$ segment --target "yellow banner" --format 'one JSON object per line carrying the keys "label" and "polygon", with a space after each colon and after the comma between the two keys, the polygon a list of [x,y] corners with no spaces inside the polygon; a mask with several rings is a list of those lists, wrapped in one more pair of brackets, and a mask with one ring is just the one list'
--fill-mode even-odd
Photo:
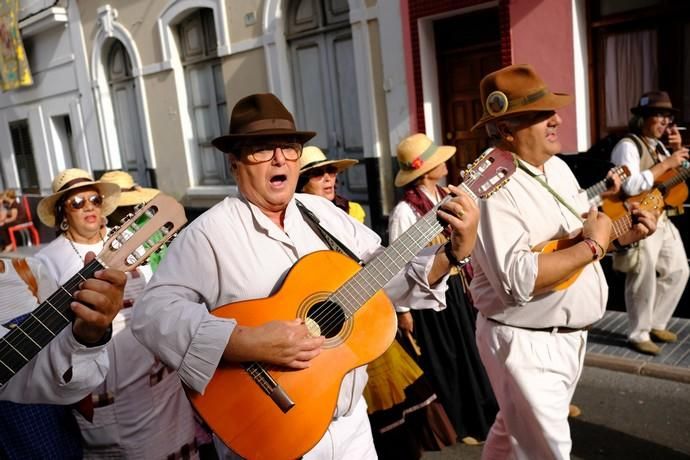
{"label": "yellow banner", "polygon": [[18,26],[19,0],[0,0],[0,85],[4,91],[15,89],[24,86],[29,86],[33,84],[28,62]]}

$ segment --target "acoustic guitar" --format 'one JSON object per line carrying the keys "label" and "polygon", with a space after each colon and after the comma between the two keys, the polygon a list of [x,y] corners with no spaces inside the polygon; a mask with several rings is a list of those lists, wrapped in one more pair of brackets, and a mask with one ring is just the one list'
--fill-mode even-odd
{"label": "acoustic guitar", "polygon": [[[312,360],[308,369],[294,370],[258,362],[234,363],[221,361],[203,395],[189,391],[192,405],[218,437],[236,453],[248,459],[296,459],[315,446],[325,433],[333,417],[342,380],[348,372],[377,358],[391,345],[396,329],[394,307],[381,289],[433,238],[445,228],[437,215],[438,207],[453,197],[448,196],[363,268],[348,257],[333,251],[318,251],[301,258],[291,269],[278,292],[268,298],[231,303],[212,310],[213,315],[234,319],[241,325],[258,326],[273,320],[287,320],[302,319],[313,336],[323,335],[326,339],[319,356]],[[517,167],[511,153],[495,149],[478,158],[464,173],[461,188],[475,199],[488,197],[505,183]]]}
{"label": "acoustic guitar", "polygon": [[165,243],[187,222],[183,207],[171,197],[163,194],[157,194],[151,201],[123,220],[122,225],[111,230],[101,252],[33,311],[27,319],[0,338],[0,384],[4,385],[38,354],[43,349],[67,326],[76,318],[70,307],[74,293],[82,281],[93,277],[96,271],[106,268],[113,268],[123,271],[130,271],[142,263]]}
{"label": "acoustic guitar", "polygon": [[[688,197],[688,187],[685,182],[690,176],[690,164],[686,160],[681,168],[675,168],[666,172],[657,178],[654,185],[654,189],[658,189],[663,196],[664,203],[668,207],[677,208],[681,208]],[[608,197],[603,200],[602,207],[603,211],[613,219],[621,216],[628,212],[628,207],[626,203],[635,202],[639,202],[645,197],[647,192],[629,197],[624,196]]]}
{"label": "acoustic guitar", "polygon": [[[576,235],[567,238],[551,240],[540,244],[534,247],[532,251],[544,253],[549,253],[568,248],[582,241],[583,237],[580,229]],[[639,203],[640,209],[649,211],[654,210],[662,210],[664,205],[663,198],[659,190],[653,189],[645,194]],[[612,221],[613,227],[610,240],[611,242],[627,232],[633,227],[633,216],[628,210],[625,214]],[[585,268],[583,267],[561,282],[553,288],[554,291],[563,290],[571,286],[577,279]]]}

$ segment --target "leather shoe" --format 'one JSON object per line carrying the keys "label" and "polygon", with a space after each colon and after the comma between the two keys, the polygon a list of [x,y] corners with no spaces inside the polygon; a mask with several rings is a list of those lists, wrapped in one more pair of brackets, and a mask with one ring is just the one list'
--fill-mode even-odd
{"label": "leather shoe", "polygon": [[670,331],[661,329],[662,330],[656,329],[651,329],[650,334],[651,337],[654,341],[661,342],[671,343],[676,342],[678,338],[676,334]]}
{"label": "leather shoe", "polygon": [[651,341],[644,341],[642,342],[630,342],[630,346],[635,350],[641,353],[652,355],[658,355],[661,351],[660,347],[655,344]]}

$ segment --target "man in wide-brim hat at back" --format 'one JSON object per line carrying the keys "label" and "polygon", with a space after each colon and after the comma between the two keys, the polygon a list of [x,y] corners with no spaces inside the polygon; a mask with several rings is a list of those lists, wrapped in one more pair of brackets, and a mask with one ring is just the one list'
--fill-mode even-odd
{"label": "man in wide-brim hat at back", "polygon": [[[631,348],[641,353],[656,355],[662,350],[657,344],[677,342],[677,334],[667,329],[670,319],[683,294],[690,272],[684,247],[679,231],[666,214],[673,215],[676,210],[669,208],[659,217],[657,233],[639,243],[638,247],[614,256],[614,268],[626,272],[625,285],[625,302],[629,320],[628,331],[628,342]],[[633,196],[652,190],[655,183],[662,182],[674,175],[674,170],[688,161],[688,149],[683,147],[681,135],[673,122],[678,112],[672,105],[669,95],[664,91],[651,91],[643,94],[635,107],[631,108],[632,117],[629,123],[630,133],[618,142],[611,153],[611,161],[618,165],[626,165],[631,175],[622,187],[626,195]],[[661,140],[668,135],[668,149]]]}
{"label": "man in wide-brim hat at back", "polygon": [[[268,365],[299,369],[315,365],[324,344],[323,334],[330,330],[322,315],[309,320],[310,330],[305,324],[304,312],[297,314],[298,299],[294,311],[281,319],[251,326],[210,314],[216,307],[240,300],[264,298],[277,292],[286,274],[301,256],[330,248],[305,219],[322,227],[357,256],[368,262],[380,248],[380,237],[319,196],[295,193],[303,144],[314,136],[314,132],[297,130],[292,115],[274,94],[255,94],[239,100],[232,110],[228,134],[213,140],[213,144],[226,154],[237,184],[238,196],[228,197],[195,220],[174,242],[134,312],[133,328],[136,337],[178,373],[186,385],[198,392],[204,391],[222,360],[233,363],[258,361]],[[325,401],[325,420],[330,422],[327,435],[318,424],[312,430],[297,426],[271,428],[266,432],[256,433],[261,415],[248,410],[218,409],[224,420],[246,425],[246,433],[255,433],[257,441],[248,446],[225,439],[242,456],[252,458],[278,435],[290,440],[266,457],[301,457],[305,452],[297,450],[305,439],[309,440],[305,458],[376,458],[362,393],[367,377],[364,367],[359,367],[334,384],[339,396],[337,401]],[[386,293],[399,304],[427,308],[441,308],[449,264],[447,256],[432,247],[419,255],[385,286]],[[460,259],[471,250],[478,216],[476,212],[459,219],[460,201],[470,199],[464,195],[445,205],[439,216],[447,220],[453,229],[452,249]],[[324,396],[323,375],[318,383],[305,381],[306,388],[313,388],[310,400],[318,401]],[[297,199],[314,215],[313,219],[298,209]],[[234,388],[227,388],[227,394],[248,401],[252,395],[233,395]],[[325,266],[319,276],[327,277],[333,267]],[[305,401],[295,401],[297,411]],[[259,396],[268,397],[256,387]]]}
{"label": "man in wide-brim hat at back", "polygon": [[[479,352],[499,404],[499,411],[484,447],[483,458],[570,459],[571,442],[568,421],[569,405],[582,369],[589,326],[604,316],[607,298],[607,284],[599,262],[609,247],[612,224],[608,217],[591,209],[574,176],[566,164],[555,155],[561,151],[558,131],[563,121],[556,111],[571,102],[571,96],[552,92],[530,65],[512,65],[485,76],[479,85],[484,114],[474,129],[485,126],[498,137],[497,148],[515,153],[518,169],[505,186],[488,199],[480,202],[481,220],[473,260],[474,276],[469,289],[478,312],[476,335]],[[654,230],[655,216],[635,210],[641,224],[618,239],[623,246]],[[533,251],[534,246],[552,239],[567,237],[570,232],[581,232],[581,241],[550,254]],[[575,275],[575,280],[569,288],[559,288],[561,283]]]}

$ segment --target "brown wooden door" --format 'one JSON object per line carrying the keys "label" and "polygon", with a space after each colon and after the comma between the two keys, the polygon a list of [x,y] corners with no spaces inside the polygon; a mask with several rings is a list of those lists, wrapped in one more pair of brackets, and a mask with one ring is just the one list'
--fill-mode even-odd
{"label": "brown wooden door", "polygon": [[[458,152],[448,163],[449,174],[448,179],[449,183],[459,183],[459,172],[475,159],[485,149],[489,146],[488,138],[484,129],[471,131],[471,127],[481,118],[483,112],[480,98],[479,85],[482,78],[489,73],[499,69],[501,64],[498,18],[497,8],[470,14],[458,16],[441,21],[435,25],[439,87],[442,114],[443,144],[456,146]],[[475,29],[479,24],[480,28],[474,35],[470,29]],[[465,31],[459,35],[458,30]]]}

